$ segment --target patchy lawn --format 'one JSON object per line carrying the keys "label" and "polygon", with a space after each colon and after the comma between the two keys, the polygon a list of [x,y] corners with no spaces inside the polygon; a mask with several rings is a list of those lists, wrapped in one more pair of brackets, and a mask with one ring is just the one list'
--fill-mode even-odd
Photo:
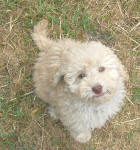
{"label": "patchy lawn", "polygon": [[[122,1],[116,0],[106,0],[102,1],[94,0],[44,0],[1,0],[0,3],[0,150],[81,150],[140,150],[140,4],[139,0],[127,0]],[[33,65],[38,55],[38,50],[32,40],[31,36],[32,30],[34,25],[43,18],[46,18],[49,22],[49,26],[50,36],[56,39],[64,37],[68,37],[81,40],[85,40],[88,38],[99,40],[111,47],[120,58],[127,69],[131,78],[127,84],[128,92],[125,105],[120,113],[114,118],[106,124],[104,128],[100,129],[94,131],[91,141],[86,144],[80,144],[74,141],[60,122],[52,120],[49,116],[46,109],[47,105],[42,102],[35,94],[32,79]]]}

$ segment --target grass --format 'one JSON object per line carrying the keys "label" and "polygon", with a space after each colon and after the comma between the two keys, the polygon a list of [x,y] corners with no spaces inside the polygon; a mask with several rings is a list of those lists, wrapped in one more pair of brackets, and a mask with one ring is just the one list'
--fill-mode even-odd
{"label": "grass", "polygon": [[[100,1],[90,0],[92,1],[70,0],[46,0],[1,0],[0,3],[0,60],[0,149],[5,150],[14,150],[18,149],[23,150],[54,150],[58,149],[63,150],[100,150],[105,149],[114,150],[119,149],[126,150],[139,150],[140,146],[140,85],[140,69],[139,65],[140,59],[140,38],[139,25],[140,19],[139,15],[140,9],[139,0],[131,1],[132,0],[124,1],[109,0]],[[106,124],[104,128],[93,131],[93,137],[89,143],[85,144],[80,144],[74,141],[60,122],[52,120],[49,116],[46,109],[47,105],[38,99],[33,91],[34,89],[32,79],[33,65],[38,55],[39,50],[36,47],[31,38],[32,29],[35,24],[45,17],[49,22],[49,35],[53,38],[57,39],[65,37],[82,40],[89,38],[102,41],[105,44],[111,47],[120,58],[127,69],[131,78],[127,84],[128,88],[128,93],[125,105],[120,113],[113,119]]]}

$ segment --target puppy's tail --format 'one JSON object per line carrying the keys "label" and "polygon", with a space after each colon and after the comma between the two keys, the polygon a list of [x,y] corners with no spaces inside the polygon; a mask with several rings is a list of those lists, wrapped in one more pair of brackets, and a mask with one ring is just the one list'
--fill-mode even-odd
{"label": "puppy's tail", "polygon": [[48,23],[44,18],[43,20],[38,23],[38,24],[34,26],[34,30],[32,34],[32,37],[36,44],[39,48],[41,50],[46,50],[52,45],[53,41],[47,37],[47,29]]}

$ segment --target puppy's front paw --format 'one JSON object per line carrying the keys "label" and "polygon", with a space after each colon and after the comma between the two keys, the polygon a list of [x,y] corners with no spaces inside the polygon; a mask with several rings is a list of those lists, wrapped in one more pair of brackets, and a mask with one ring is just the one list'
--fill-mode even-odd
{"label": "puppy's front paw", "polygon": [[74,139],[77,139],[75,140],[81,143],[85,143],[89,141],[91,137],[91,133],[88,131],[84,132],[82,132]]}

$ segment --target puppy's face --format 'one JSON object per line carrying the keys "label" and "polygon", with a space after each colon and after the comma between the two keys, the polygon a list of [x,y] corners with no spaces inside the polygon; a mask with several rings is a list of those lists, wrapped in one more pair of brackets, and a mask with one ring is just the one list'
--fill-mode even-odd
{"label": "puppy's face", "polygon": [[124,69],[121,63],[117,57],[112,51],[107,48],[102,46],[101,44],[97,45],[91,44],[92,45],[83,46],[73,49],[69,54],[67,59],[67,63],[65,63],[64,68],[64,79],[65,83],[70,91],[72,93],[78,97],[83,101],[87,103],[103,103],[111,99],[119,88],[121,88],[120,84],[122,84],[125,76],[123,70]]}

